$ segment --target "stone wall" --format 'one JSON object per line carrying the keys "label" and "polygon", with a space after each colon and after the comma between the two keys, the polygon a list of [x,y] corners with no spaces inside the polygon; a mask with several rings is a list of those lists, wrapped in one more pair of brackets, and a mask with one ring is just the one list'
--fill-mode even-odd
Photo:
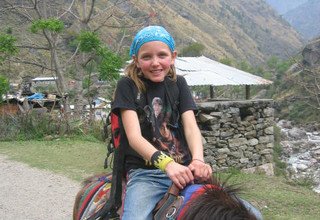
{"label": "stone wall", "polygon": [[230,167],[234,167],[240,169],[246,169],[272,163],[273,157],[274,135],[273,127],[274,123],[274,117],[273,100],[248,100],[244,101],[216,101],[201,103],[197,104],[200,110],[196,117],[203,137],[205,157],[206,162],[210,163],[215,170],[222,170]]}

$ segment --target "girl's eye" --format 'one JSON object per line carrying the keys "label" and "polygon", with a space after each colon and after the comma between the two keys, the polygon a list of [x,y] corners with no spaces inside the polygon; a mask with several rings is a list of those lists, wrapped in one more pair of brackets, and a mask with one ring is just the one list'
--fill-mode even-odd
{"label": "girl's eye", "polygon": [[168,54],[164,53],[163,53],[159,54],[160,59],[161,58],[164,58],[168,56]]}
{"label": "girl's eye", "polygon": [[151,58],[151,56],[147,55],[145,55],[141,57],[141,59],[146,60],[152,59]]}

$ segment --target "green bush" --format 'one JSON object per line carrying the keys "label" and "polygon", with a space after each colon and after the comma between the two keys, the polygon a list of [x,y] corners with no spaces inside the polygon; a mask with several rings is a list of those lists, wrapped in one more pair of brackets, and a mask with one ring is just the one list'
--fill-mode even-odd
{"label": "green bush", "polygon": [[205,47],[203,44],[199,43],[195,42],[197,43],[193,43],[186,47],[182,49],[181,54],[181,56],[190,57],[192,57],[201,56]]}
{"label": "green bush", "polygon": [[279,127],[275,126],[274,127],[274,145],[273,158],[275,166],[275,175],[278,176],[285,176],[286,163],[281,161],[280,157],[282,153],[283,150],[281,144],[280,145],[281,137],[281,131]]}
{"label": "green bush", "polygon": [[9,91],[9,82],[5,77],[1,76],[0,77],[0,102],[1,104],[3,100],[2,96],[5,94],[6,94],[7,91]]}
{"label": "green bush", "polygon": [[70,118],[68,122],[64,119],[62,115],[58,114],[46,113],[38,113],[35,111],[31,111],[25,114],[11,115],[4,115],[0,117],[0,141],[9,141],[28,140],[32,140],[51,139],[67,135],[70,136],[80,136],[87,135],[92,136],[99,140],[103,140],[104,139],[102,131],[103,131],[103,121],[98,122],[90,120],[86,120],[74,119]]}

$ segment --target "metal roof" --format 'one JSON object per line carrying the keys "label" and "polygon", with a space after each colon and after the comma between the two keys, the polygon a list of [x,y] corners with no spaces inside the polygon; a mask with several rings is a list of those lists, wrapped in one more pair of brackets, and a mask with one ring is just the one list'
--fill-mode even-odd
{"label": "metal roof", "polygon": [[32,81],[54,81],[58,78],[56,77],[35,77],[37,78],[33,78]]}
{"label": "metal roof", "polygon": [[274,82],[263,78],[229,66],[210,59],[204,56],[199,57],[177,57],[175,61],[175,65],[176,69],[178,75],[183,75],[187,82],[189,86],[202,85],[211,85],[215,86],[230,85],[257,85],[270,84]]}

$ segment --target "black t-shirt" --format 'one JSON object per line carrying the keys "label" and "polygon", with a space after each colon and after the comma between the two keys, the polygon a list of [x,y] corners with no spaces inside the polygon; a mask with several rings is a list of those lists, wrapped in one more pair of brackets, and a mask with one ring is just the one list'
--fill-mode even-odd
{"label": "black t-shirt", "polygon": [[[118,82],[114,101],[112,105],[112,111],[120,116],[119,109],[125,109],[134,110],[138,113],[142,135],[155,147],[159,150],[166,152],[169,155],[178,163],[186,165],[190,163],[191,155],[183,134],[183,129],[180,122],[172,126],[172,122],[177,120],[172,120],[172,116],[178,114],[172,114],[172,107],[169,100],[169,96],[166,92],[164,82],[160,82],[156,83],[146,79],[143,79],[147,92],[141,95],[142,102],[137,102],[138,92],[133,80],[127,77],[123,77]],[[182,76],[178,76],[176,82],[179,89],[179,98],[178,111],[180,115],[188,110],[196,110],[197,108],[195,104],[186,81]],[[125,159],[126,163],[126,170],[138,168],[154,169],[155,168],[149,161],[145,160],[132,149],[126,139],[128,149],[125,149],[126,155]],[[143,103],[144,108],[140,107],[141,103]],[[121,135],[125,134],[124,133],[123,129]]]}

